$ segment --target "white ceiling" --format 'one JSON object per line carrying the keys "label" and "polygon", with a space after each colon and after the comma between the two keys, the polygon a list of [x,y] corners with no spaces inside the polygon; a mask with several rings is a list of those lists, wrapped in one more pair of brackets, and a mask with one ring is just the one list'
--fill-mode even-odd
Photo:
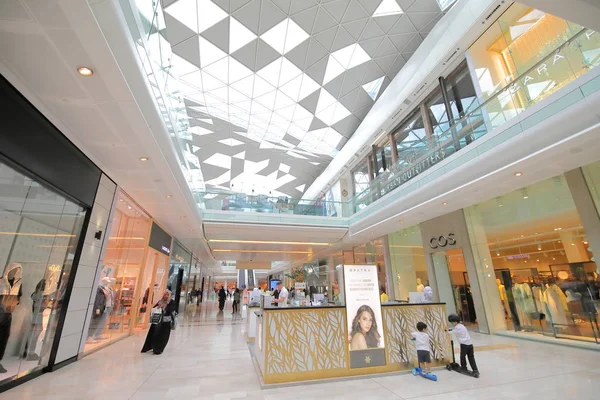
{"label": "white ceiling", "polygon": [[[191,137],[187,144],[189,156],[197,158],[206,187],[236,191],[300,197],[327,166],[352,135],[375,102],[443,15],[437,0],[163,0],[164,14],[159,10],[155,23],[173,51],[168,60],[169,72],[178,80],[188,114]],[[153,19],[152,9],[145,11],[147,20]]]}
{"label": "white ceiling", "polygon": [[[202,238],[200,215],[171,147],[168,134],[156,125],[151,129],[148,124],[153,123],[140,109],[140,99],[133,96],[130,89],[136,82],[126,81],[87,2],[81,1],[38,0],[15,0],[0,2],[0,72],[62,132],[112,179],[130,195],[171,234],[179,238],[189,238],[188,245],[208,266],[216,264]],[[91,67],[96,73],[91,77],[81,77],[75,69],[83,65]],[[150,161],[140,162],[139,157],[149,157]],[[89,2],[97,6],[104,2],[95,0]]]}

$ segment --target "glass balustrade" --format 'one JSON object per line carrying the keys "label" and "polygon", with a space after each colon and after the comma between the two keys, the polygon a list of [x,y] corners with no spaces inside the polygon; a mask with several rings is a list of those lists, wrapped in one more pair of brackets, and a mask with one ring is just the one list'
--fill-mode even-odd
{"label": "glass balustrade", "polygon": [[399,155],[398,162],[369,182],[366,189],[350,200],[349,207],[352,213],[356,213],[438,163],[492,131],[508,122],[533,105],[539,102],[596,66],[600,65],[600,33],[587,29],[582,29],[573,37],[490,98],[484,103],[471,111],[446,130],[428,137],[425,144],[421,143],[420,147],[406,148]]}
{"label": "glass balustrade", "polygon": [[330,217],[348,217],[348,203],[343,202],[321,201],[315,202],[296,199],[291,199],[287,197],[275,197],[264,195],[250,195],[243,193],[208,191],[200,191],[194,193],[197,204],[204,211],[228,211],[261,213],[315,216]]}

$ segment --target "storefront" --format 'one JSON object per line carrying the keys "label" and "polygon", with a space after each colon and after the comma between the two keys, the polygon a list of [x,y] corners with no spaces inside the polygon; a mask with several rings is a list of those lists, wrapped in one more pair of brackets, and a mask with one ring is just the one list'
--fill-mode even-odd
{"label": "storefront", "polygon": [[391,274],[393,285],[388,288],[390,299],[394,299],[398,301],[409,301],[411,296],[415,298],[421,296],[414,293],[422,293],[422,300],[433,300],[429,298],[432,293],[429,280],[426,257],[419,226],[414,226],[387,236]]}
{"label": "storefront", "polygon": [[134,309],[136,316],[134,323],[134,328],[142,330],[146,329],[148,325],[150,311],[153,306],[161,297],[167,286],[170,256],[172,245],[172,237],[155,222],[152,222],[148,245],[146,252],[142,275],[138,284],[137,295],[135,299],[137,305]]}
{"label": "storefront", "polygon": [[0,75],[0,116],[3,125],[0,137],[0,393],[41,373],[51,371],[59,365],[73,361],[76,355],[83,323],[77,316],[87,308],[87,301],[77,305],[72,295],[74,288],[85,298],[89,297],[89,289],[85,277],[89,268],[94,271],[98,258],[93,256],[101,246],[108,218],[102,210],[110,210],[115,185]]}
{"label": "storefront", "polygon": [[470,207],[465,210],[465,214],[478,272],[492,277],[497,284],[492,296],[498,307],[491,308],[495,319],[503,322],[507,330],[533,335],[537,334],[600,343],[597,314],[600,303],[600,279],[592,248],[600,244],[595,233],[600,225],[597,210],[597,197],[596,186],[600,168],[597,163],[538,183]]}
{"label": "storefront", "polygon": [[98,278],[85,347],[83,351],[88,352],[97,349],[121,339],[131,334],[136,309],[134,304],[139,296],[139,282],[145,274],[144,257],[148,247],[148,240],[152,223],[150,216],[127,195],[123,191],[119,191],[115,204],[112,219],[103,265],[98,269]]}
{"label": "storefront", "polygon": [[179,242],[175,239],[172,249],[168,276],[167,289],[171,291],[174,300],[178,306],[178,312],[184,312],[186,305],[186,301],[188,297],[187,283],[190,275],[190,270],[192,263],[192,254]]}

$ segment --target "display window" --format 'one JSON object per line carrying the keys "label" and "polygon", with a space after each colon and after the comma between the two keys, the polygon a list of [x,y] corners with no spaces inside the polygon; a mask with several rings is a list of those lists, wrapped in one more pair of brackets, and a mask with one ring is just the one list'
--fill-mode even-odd
{"label": "display window", "polygon": [[151,227],[151,219],[134,201],[123,192],[119,192],[112,219],[103,266],[99,274],[87,339],[84,351],[89,351],[130,334],[135,312],[134,304],[138,295],[139,281],[144,274],[144,259]]}
{"label": "display window", "polygon": [[600,284],[597,267],[591,252],[587,234],[584,228],[565,177],[559,176],[473,206],[464,211],[480,280],[495,279],[497,290],[492,290],[494,296],[499,296],[501,307],[495,311],[501,314],[508,328],[519,332],[536,333],[563,338],[594,341],[599,342],[597,312],[599,304]]}
{"label": "display window", "polygon": [[150,312],[153,307],[162,296],[167,285],[169,265],[170,260],[168,256],[157,250],[149,247],[147,251],[146,257],[144,265],[137,298],[139,306],[136,308],[137,314],[135,321],[135,328],[142,330],[148,328]]}
{"label": "display window", "polygon": [[493,128],[500,126],[523,110],[540,101],[599,64],[600,37],[597,33],[565,20],[515,2],[470,48],[467,53],[475,76],[480,98],[488,101],[485,108],[487,123]]}
{"label": "display window", "polygon": [[433,301],[433,292],[430,292],[429,281],[426,258],[421,233],[419,226],[414,226],[388,235],[388,241],[390,256],[390,262],[391,272],[394,288],[395,300],[404,301],[409,301],[410,297],[410,293],[423,293],[423,300]]}
{"label": "display window", "polygon": [[192,256],[179,242],[175,241],[171,253],[171,257],[169,267],[169,276],[167,284],[167,289],[171,291],[175,301],[179,300],[178,305],[178,312],[184,312],[186,305],[186,301],[188,297],[188,290],[187,286],[191,268]]}
{"label": "display window", "polygon": [[32,178],[0,162],[0,360],[0,384],[4,384],[48,365],[60,314],[65,305],[63,301],[84,222],[86,211],[83,207],[61,195]]}

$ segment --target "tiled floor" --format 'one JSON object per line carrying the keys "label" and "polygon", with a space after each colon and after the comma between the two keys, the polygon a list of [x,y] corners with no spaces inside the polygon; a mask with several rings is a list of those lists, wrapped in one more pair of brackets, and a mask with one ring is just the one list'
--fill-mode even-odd
{"label": "tiled floor", "polygon": [[174,332],[163,355],[139,354],[144,336],[131,337],[55,372],[43,376],[0,395],[0,400],[67,400],[74,399],[131,400],[176,399],[250,399],[254,400],[333,399],[445,399],[526,399],[541,398],[545,400],[597,399],[600,392],[600,353],[503,337],[474,334],[477,359],[482,375],[479,380],[443,370],[437,372],[440,381],[434,382],[408,374],[267,389],[261,390],[244,337],[245,320],[233,319],[229,311],[219,316],[212,305],[191,316],[189,326],[181,326]]}

